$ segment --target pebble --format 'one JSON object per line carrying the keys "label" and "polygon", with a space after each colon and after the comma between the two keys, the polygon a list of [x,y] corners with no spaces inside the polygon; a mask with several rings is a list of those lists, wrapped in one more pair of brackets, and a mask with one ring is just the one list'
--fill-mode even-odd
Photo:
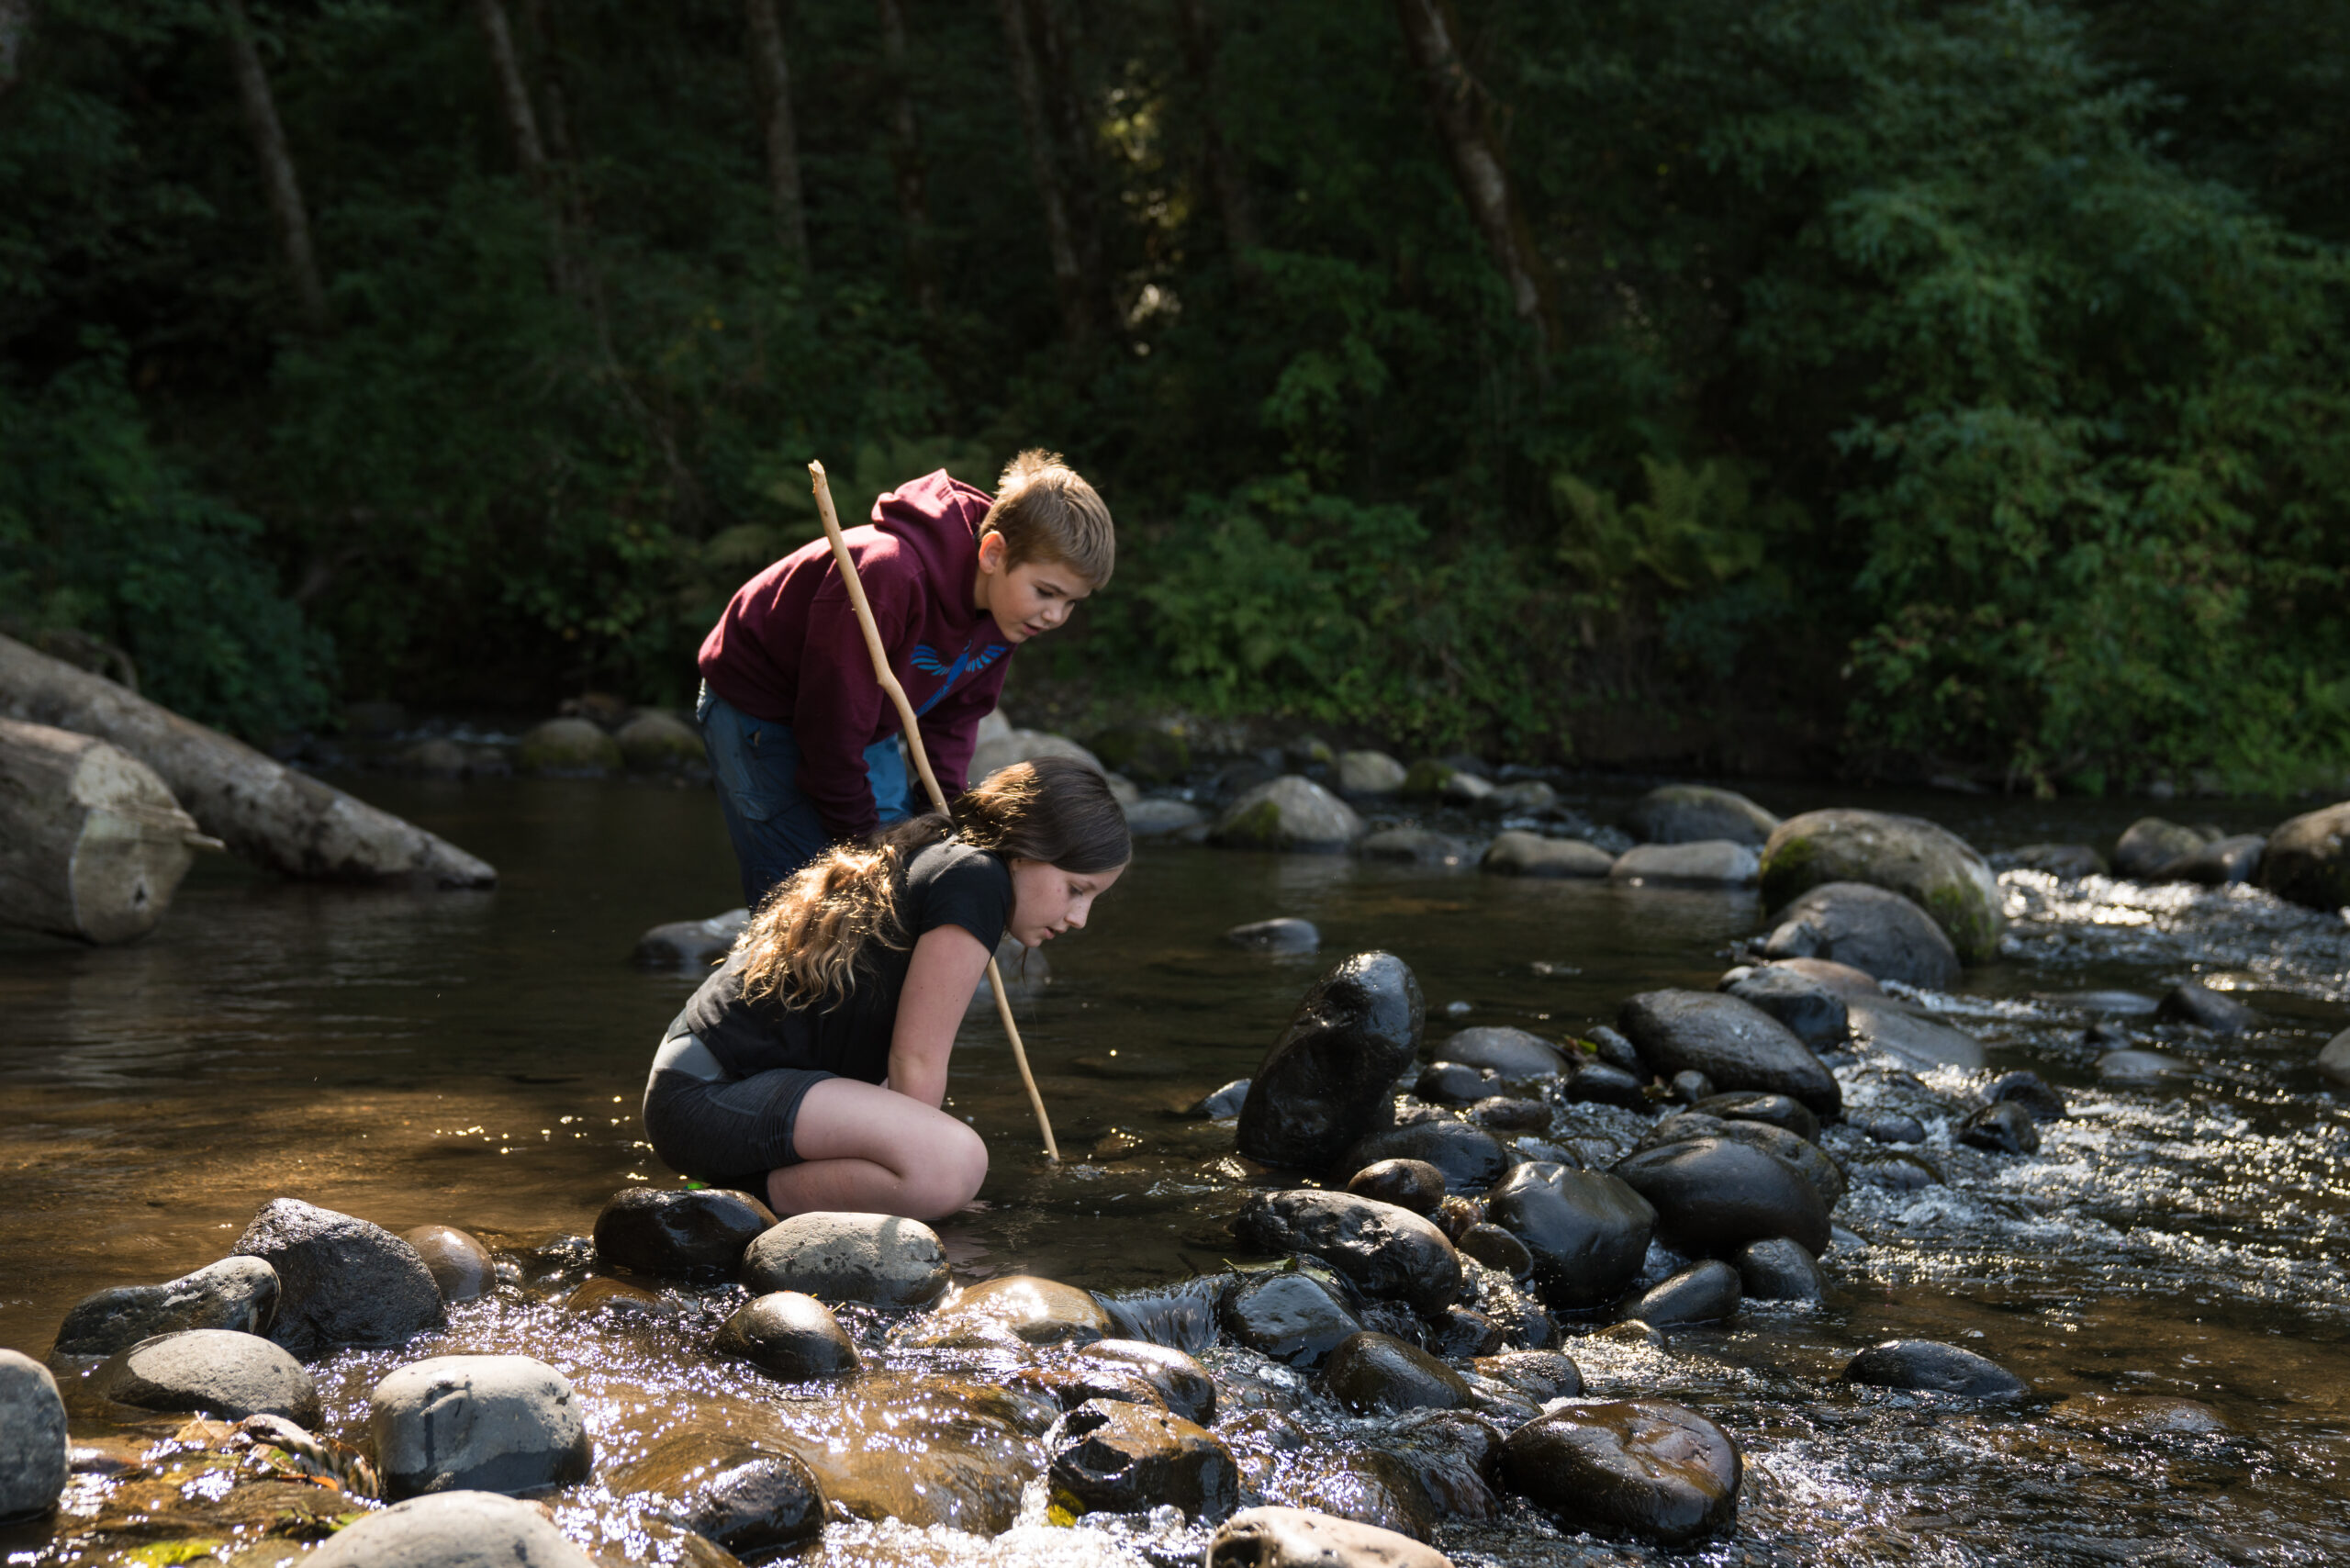
{"label": "pebble", "polygon": [[196,1329],[159,1336],[116,1354],[92,1372],[88,1385],[93,1394],[149,1411],[192,1411],[232,1421],[258,1414],[276,1415],[308,1428],[318,1424],[321,1406],[311,1376],[287,1350],[258,1336],[229,1330]]}
{"label": "pebble", "polygon": [[69,1470],[67,1417],[58,1386],[49,1370],[18,1351],[0,1350],[0,1520],[44,1513],[54,1505],[64,1486]]}
{"label": "pebble", "polygon": [[1229,945],[1251,951],[1288,954],[1313,952],[1320,946],[1320,933],[1311,922],[1292,917],[1278,917],[1230,927],[1225,934],[1225,939]]}
{"label": "pebble", "polygon": [[2010,1100],[1984,1106],[1968,1114],[1956,1127],[1957,1139],[1968,1146],[1997,1153],[2029,1154],[2039,1151],[2042,1137],[2033,1114],[2026,1105]]}
{"label": "pebble", "polygon": [[1638,1276],[1658,1221],[1657,1210],[1629,1184],[1613,1175],[1537,1162],[1515,1168],[1494,1192],[1486,1205],[1491,1221],[1517,1238],[1531,1256],[1533,1279],[1544,1300],[1551,1306],[1583,1312],[1614,1305]]}
{"label": "pebble", "polygon": [[572,1384],[563,1374],[542,1361],[518,1355],[456,1355],[431,1358],[397,1369],[375,1383],[369,1399],[369,1429],[387,1497],[396,1499],[430,1492],[462,1490],[522,1493],[584,1480],[592,1469],[593,1450]]}
{"label": "pebble", "polygon": [[1347,1193],[1301,1189],[1251,1196],[1234,1220],[1234,1232],[1243,1243],[1268,1253],[1305,1253],[1318,1258],[1368,1295],[1400,1299],[1425,1312],[1435,1313],[1456,1297],[1462,1284],[1460,1262],[1450,1240],[1430,1220],[1400,1206]]}
{"label": "pebble", "polygon": [[649,1275],[684,1275],[711,1271],[734,1272],[748,1244],[778,1222],[768,1205],[745,1193],[716,1188],[688,1189],[639,1186],[615,1193],[597,1216],[592,1234],[599,1260],[608,1266]]}
{"label": "pebble", "polygon": [[415,1248],[397,1236],[366,1221],[289,1198],[277,1198],[263,1207],[232,1247],[233,1254],[258,1258],[273,1267],[281,1287],[269,1337],[297,1355],[308,1356],[341,1347],[394,1346],[441,1319],[442,1305],[439,1285]]}
{"label": "pebble", "polygon": [[401,1238],[414,1248],[434,1279],[444,1305],[470,1301],[488,1294],[497,1285],[496,1263],[487,1247],[467,1232],[444,1225],[433,1224],[417,1227],[403,1233]]}
{"label": "pebble", "polygon": [[1658,1327],[1720,1321],[1734,1315],[1741,1297],[1741,1271],[1722,1261],[1708,1259],[1677,1273],[1647,1291],[1625,1310],[1625,1316]]}
{"label": "pebble", "polygon": [[1422,1215],[1430,1215],[1444,1199],[1447,1188],[1444,1173],[1431,1163],[1418,1159],[1396,1159],[1377,1161],[1360,1170],[1348,1181],[1347,1190],[1351,1194],[1393,1204]]}
{"label": "pebble", "polygon": [[1355,1520],[1295,1507],[1266,1506],[1247,1509],[1227,1519],[1211,1539],[1203,1559],[1203,1568],[1452,1568],[1451,1561],[1438,1551],[1404,1534]]}
{"label": "pebble", "polygon": [[1648,1066],[1662,1075],[1690,1070],[1705,1073],[1720,1091],[1754,1090],[1790,1095],[1829,1120],[1841,1113],[1841,1094],[1836,1079],[1812,1050],[1783,1025],[1758,1007],[1726,994],[1681,990],[1643,992],[1628,1000],[1619,1010],[1617,1026],[1635,1044]]}
{"label": "pebble", "polygon": [[1684,1407],[1660,1402],[1566,1404],[1514,1432],[1503,1446],[1497,1469],[1505,1485],[1553,1517],[1563,1528],[1605,1535],[1628,1535],[1671,1548],[1722,1532],[1734,1524],[1743,1462],[1737,1444],[1715,1424]]}
{"label": "pebble", "polygon": [[230,1257],[162,1284],[115,1287],[84,1297],[69,1310],[58,1332],[53,1350],[62,1356],[109,1356],[151,1338],[183,1330],[214,1329],[262,1335],[268,1328],[281,1293],[275,1270],[258,1258]]}
{"label": "pebble", "polygon": [[2030,1394],[2030,1385],[1989,1359],[1955,1346],[1929,1340],[1891,1340],[1866,1349],[1852,1358],[1843,1375],[1848,1383],[1905,1390],[1937,1392],[1984,1399],[2005,1399]]}
{"label": "pebble", "polygon": [[1054,1501],[1072,1512],[1133,1513],[1172,1505],[1192,1519],[1211,1523],[1228,1518],[1239,1505],[1239,1471],[1229,1449],[1200,1425],[1166,1410],[1121,1401],[1092,1400],[1068,1416],[1063,1442],[1051,1462],[1050,1482]]}
{"label": "pebble", "polygon": [[1361,1321],[1323,1282],[1298,1271],[1249,1274],[1225,1294],[1218,1306],[1218,1322],[1236,1342],[1293,1367],[1317,1368],[1339,1344],[1364,1329]]}
{"label": "pebble", "polygon": [[1827,1282],[1817,1259],[1798,1243],[1786,1238],[1773,1238],[1750,1243],[1737,1252],[1736,1262],[1739,1279],[1745,1297],[1759,1300],[1820,1302],[1827,1294]]}
{"label": "pebble", "polygon": [[885,1307],[922,1306],[934,1301],[948,1286],[948,1267],[944,1247],[935,1232],[923,1223],[893,1215],[818,1211],[784,1219],[752,1241],[743,1253],[738,1278],[754,1292],[798,1291],[828,1302],[848,1302]]}
{"label": "pebble", "polygon": [[1357,1415],[1394,1415],[1419,1408],[1449,1409],[1472,1406],[1476,1400],[1469,1384],[1442,1361],[1393,1335],[1367,1331],[1349,1338],[1332,1351],[1320,1374],[1323,1390]]}
{"label": "pebble", "polygon": [[795,1382],[854,1375],[862,1366],[855,1345],[828,1307],[809,1294],[786,1291],[759,1295],[734,1312],[720,1328],[711,1347],[716,1355],[747,1361],[785,1381]]}
{"label": "pebble", "polygon": [[1410,969],[1393,955],[1377,951],[1356,954],[1329,969],[1306,990],[1285,1029],[1261,1061],[1241,1111],[1236,1138],[1238,1153],[1271,1165],[1320,1171],[1371,1128],[1387,1103],[1389,1087],[1416,1055],[1424,1025],[1425,1002]]}
{"label": "pebble", "polygon": [[411,1499],[378,1513],[363,1514],[304,1559],[305,1568],[596,1568],[594,1561],[569,1541],[543,1512],[512,1498],[476,1490],[461,1490]]}

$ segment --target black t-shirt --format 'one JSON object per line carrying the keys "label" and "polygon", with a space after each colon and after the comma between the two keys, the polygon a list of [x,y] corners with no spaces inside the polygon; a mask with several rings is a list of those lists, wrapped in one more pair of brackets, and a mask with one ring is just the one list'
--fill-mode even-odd
{"label": "black t-shirt", "polygon": [[819,1008],[789,1007],[775,995],[746,1002],[742,993],[742,955],[738,952],[699,987],[667,1033],[672,1037],[688,1031],[698,1037],[731,1076],[737,1079],[778,1068],[818,1069],[866,1082],[879,1083],[886,1078],[896,1014],[915,944],[928,931],[951,924],[968,930],[992,952],[1006,929],[1013,894],[1009,868],[999,855],[949,841],[926,846],[912,858],[898,893],[897,907],[905,946],[893,948],[870,941],[860,957],[847,997]]}

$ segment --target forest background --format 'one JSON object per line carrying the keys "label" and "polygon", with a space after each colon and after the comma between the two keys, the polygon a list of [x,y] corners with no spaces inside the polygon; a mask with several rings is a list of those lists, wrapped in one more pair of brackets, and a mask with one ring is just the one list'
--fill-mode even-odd
{"label": "forest background", "polygon": [[1887,777],[1958,773],[1995,787],[2109,792],[2155,779],[2283,790],[2339,782],[2350,750],[2350,8],[2326,0],[0,0],[0,625],[139,680],[162,701],[265,743],[333,723],[349,699],[538,710],[588,687],[681,706],[696,643],[738,581],[814,532],[803,464],[822,455],[849,502],[940,464],[981,485],[1017,446],[1058,447],[1103,488],[1122,525],[1116,582],[1019,672],[1100,711],[1272,716],[1346,737],[1573,762]]}

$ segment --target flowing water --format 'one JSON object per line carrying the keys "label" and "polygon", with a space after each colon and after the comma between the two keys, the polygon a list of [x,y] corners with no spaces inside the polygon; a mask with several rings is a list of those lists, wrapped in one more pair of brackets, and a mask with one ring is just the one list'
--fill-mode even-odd
{"label": "flowing water", "polygon": [[[2074,1107],[2034,1157],[1989,1156],[1952,1143],[1952,1124],[1985,1075],[1845,1072],[1848,1105],[1922,1109],[1943,1183],[1905,1192],[1856,1176],[1827,1264],[1837,1294],[1821,1308],[1750,1304],[1726,1327],[1674,1331],[1666,1345],[1571,1338],[1592,1393],[1677,1399],[1731,1431],[1749,1461],[1738,1530],[1695,1553],[1705,1562],[2317,1562],[2350,1560],[2350,1290],[2338,1245],[2350,1217],[2350,1118],[2311,1062],[2350,1018],[2350,925],[2254,893],[2009,874],[2009,952],[1954,995],[1921,999],[1989,1046],[1994,1071],[2026,1066],[2066,1090]],[[288,1194],[401,1229],[433,1221],[463,1226],[525,1264],[525,1286],[464,1307],[406,1352],[346,1352],[318,1367],[332,1431],[359,1436],[372,1380],[408,1358],[456,1350],[520,1350],[560,1363],[582,1390],[606,1472],[662,1431],[773,1420],[759,1378],[692,1353],[740,1291],[668,1292],[669,1316],[564,1316],[532,1281],[577,1279],[555,1238],[584,1234],[614,1189],[668,1178],[639,1141],[635,1108],[651,1047],[694,981],[623,961],[641,929],[735,903],[732,861],[708,794],[641,785],[517,780],[435,785],[360,778],[357,789],[498,864],[495,893],[405,893],[279,884],[218,859],[199,868],[152,939],[115,951],[1,938],[0,1344],[43,1356],[66,1307],[94,1289],[173,1278],[218,1258],[262,1203]],[[957,1045],[949,1095],[991,1146],[986,1210],[942,1226],[960,1278],[1038,1273],[1104,1292],[1158,1287],[1225,1268],[1231,1213],[1262,1174],[1232,1157],[1231,1124],[1182,1119],[1180,1108],[1253,1068],[1312,978],[1347,951],[1383,946],[1411,964],[1429,1001],[1431,1037],[1467,1025],[1514,1024],[1556,1037],[1612,1018],[1622,997],[1662,984],[1707,988],[1762,914],[1751,894],[1505,879],[1453,870],[1155,846],[1021,995],[1022,1028],[1068,1161],[1047,1167],[999,1032],[982,1010]],[[1050,1525],[1033,1484],[1018,1524],[997,1538],[881,1524],[833,1527],[823,1561],[1045,1563],[1165,1559],[1178,1545]],[[1854,1349],[1892,1336],[1945,1339],[1988,1353],[2035,1385],[2024,1406],[1988,1408],[1844,1387],[1837,1377]],[[1934,816],[1986,850],[2053,838],[2110,844],[2129,807],[1763,789],[1774,810],[1856,803]],[[75,1478],[56,1520],[0,1530],[9,1562],[185,1561],[130,1552],[178,1529],[161,1503],[136,1516],[101,1466]],[[1646,1549],[1565,1536],[1517,1504],[1494,1519],[1447,1522],[1438,1539],[1457,1562],[1526,1564],[1658,1560]],[[616,1557],[677,1558],[677,1540],[596,1482],[565,1495],[557,1511],[577,1539]],[[2195,1066],[2194,1076],[2150,1087],[2099,1085],[2084,1025],[2109,1018]],[[2261,1010],[2260,1030],[2225,1042],[2154,1023],[2154,999],[2191,974]],[[1279,913],[1320,925],[1319,955],[1268,958],[1225,946],[1226,926]],[[1629,1114],[1582,1109],[1556,1130],[1598,1164],[1644,1125]],[[1281,1398],[1336,1450],[1379,1438],[1294,1389]],[[172,1425],[115,1432],[75,1400],[75,1442],[135,1456]],[[2208,801],[2170,812],[2256,831],[2286,812]],[[1282,1470],[1235,1432],[1246,1472],[1277,1493]],[[1841,1159],[1871,1151],[1848,1127],[1822,1140]],[[200,1509],[203,1477],[190,1471],[171,1507]],[[1570,800],[1604,821],[1624,799],[1586,793]]]}

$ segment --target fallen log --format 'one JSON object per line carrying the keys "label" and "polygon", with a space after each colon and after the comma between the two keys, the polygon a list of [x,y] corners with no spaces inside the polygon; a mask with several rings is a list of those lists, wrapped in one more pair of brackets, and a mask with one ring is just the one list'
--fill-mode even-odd
{"label": "fallen log", "polygon": [[104,739],[152,768],[204,832],[223,841],[230,851],[290,877],[361,881],[418,880],[457,889],[493,886],[495,868],[426,831],[276,762],[248,745],[185,718],[108,681],[0,635],[0,715]]}
{"label": "fallen log", "polygon": [[176,802],[155,771],[106,741],[47,726],[0,719],[0,924],[100,945],[128,942],[143,935],[161,920],[197,847],[219,847]]}

